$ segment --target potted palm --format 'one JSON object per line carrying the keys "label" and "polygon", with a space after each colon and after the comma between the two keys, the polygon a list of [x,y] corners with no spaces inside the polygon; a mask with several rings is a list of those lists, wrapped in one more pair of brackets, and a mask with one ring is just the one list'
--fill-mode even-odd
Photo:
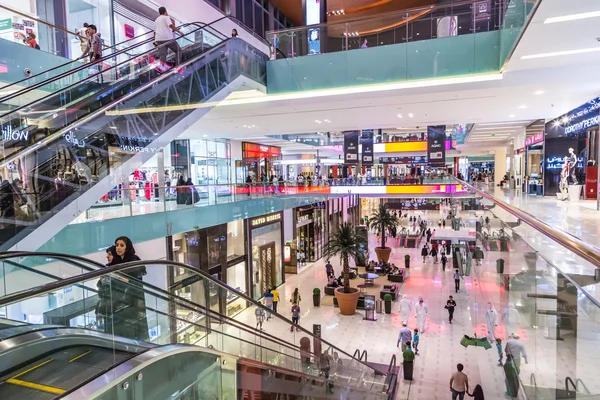
{"label": "potted palm", "polygon": [[369,219],[369,228],[378,230],[381,234],[381,246],[374,249],[377,255],[378,261],[388,262],[391,252],[391,248],[386,247],[386,237],[385,232],[397,226],[399,222],[398,217],[393,215],[386,204],[381,204],[378,209]]}
{"label": "potted palm", "polygon": [[321,298],[320,294],[321,292],[319,288],[314,288],[313,291],[313,304],[315,307],[319,307],[320,305],[320,298]]}
{"label": "potted palm", "polygon": [[350,267],[349,262],[352,257],[359,262],[363,260],[364,255],[361,247],[367,243],[367,236],[362,231],[355,229],[353,225],[347,222],[342,222],[337,229],[330,236],[328,244],[324,247],[324,258],[340,257],[342,264],[342,271],[343,285],[335,290],[335,296],[342,315],[354,315],[355,313],[360,293],[358,289],[350,287]]}
{"label": "potted palm", "polygon": [[385,313],[387,314],[391,314],[392,304],[392,297],[390,293],[384,295],[384,301]]}

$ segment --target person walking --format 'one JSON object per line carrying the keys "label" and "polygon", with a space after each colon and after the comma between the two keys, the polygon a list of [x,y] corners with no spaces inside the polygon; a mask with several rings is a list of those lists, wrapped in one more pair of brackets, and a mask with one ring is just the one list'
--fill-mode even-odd
{"label": "person walking", "polygon": [[183,33],[176,26],[169,16],[165,7],[160,7],[158,11],[160,15],[155,21],[155,33],[154,42],[157,47],[159,47],[160,61],[166,64],[168,49],[171,49],[175,54],[175,66],[179,65],[181,61],[181,50],[179,45],[174,38],[173,33],[176,32],[183,37]]}
{"label": "person walking", "polygon": [[502,340],[500,338],[496,338],[496,346],[499,358],[498,361],[498,366],[502,366],[503,354],[502,344]]}
{"label": "person walking", "polygon": [[[271,310],[273,310],[273,303],[274,295],[272,294],[270,289],[267,289],[267,290],[264,295],[265,306]],[[271,313],[267,311],[266,314],[266,319],[268,322],[271,316]]]}
{"label": "person walking", "polygon": [[293,332],[294,328],[294,325],[296,325],[296,331],[299,331],[298,324],[299,326],[300,313],[301,311],[299,305],[295,304],[291,307],[292,320],[293,324],[290,328],[290,332]]}
{"label": "person walking", "polygon": [[474,400],[485,400],[484,397],[483,391],[481,385],[477,384],[479,385],[476,385],[473,391],[473,393],[467,393],[469,396],[474,398]]}
{"label": "person walking", "polygon": [[520,373],[521,361],[521,356],[525,360],[525,364],[528,363],[526,351],[523,343],[519,341],[520,337],[518,334],[513,334],[507,341],[505,347],[505,352],[507,355],[507,361],[508,359],[508,355],[511,355],[515,365],[518,374]]}
{"label": "person walking", "polygon": [[442,254],[441,258],[442,268],[444,272],[447,264],[447,258],[445,252],[444,253],[442,249]]}
{"label": "person walking", "polygon": [[448,298],[445,308],[448,310],[449,318],[449,323],[452,324],[453,316],[455,310],[456,304],[456,303],[453,298],[453,296],[449,296],[449,300]]}
{"label": "person walking", "polygon": [[326,274],[328,279],[332,277],[335,277],[333,266],[331,265],[330,260],[327,260],[327,262],[325,266],[326,270]]}
{"label": "person walking", "polygon": [[412,343],[414,348],[415,354],[416,355],[418,355],[419,354],[418,349],[420,334],[419,336],[419,330],[415,328],[414,331],[413,335],[413,339]]}
{"label": "person walking", "polygon": [[454,275],[455,289],[455,293],[458,293],[460,289],[460,276],[459,271],[460,270],[456,269]]}
{"label": "person walking", "polygon": [[463,364],[459,363],[457,366],[457,371],[451,376],[450,383],[450,390],[452,393],[452,400],[456,400],[457,398],[460,400],[464,400],[465,393],[469,391],[468,378],[466,374],[462,372],[464,368]]}
{"label": "person walking", "polygon": [[295,288],[293,293],[290,299],[290,301],[292,304],[293,305],[299,305],[301,298],[298,288]]}
{"label": "person walking", "polygon": [[434,259],[434,263],[438,263],[438,254],[437,250],[435,246],[432,246],[432,248],[430,254],[433,258]]}
{"label": "person walking", "polygon": [[412,339],[412,334],[411,330],[407,327],[407,323],[406,322],[402,322],[402,327],[399,333],[398,339],[397,342],[397,347],[398,347],[400,343],[402,345],[401,350],[404,352],[406,349],[406,343],[411,341]]}
{"label": "person walking", "polygon": [[519,386],[519,377],[518,379],[519,371],[514,362],[512,355],[507,353],[506,356],[506,362],[504,365],[504,370],[506,389],[506,395],[513,398],[518,396]]}
{"label": "person walking", "polygon": [[488,334],[488,338],[491,343],[495,341],[495,328],[497,324],[497,318],[498,320],[497,312],[492,303],[488,301],[488,307],[486,310],[486,321]]}
{"label": "person walking", "polygon": [[411,309],[412,309],[411,304],[406,294],[404,294],[400,302],[399,309],[401,317],[401,322],[406,323],[408,323],[410,313]]}
{"label": "person walking", "polygon": [[420,298],[419,301],[415,307],[415,316],[417,320],[420,333],[423,334],[425,333],[425,327],[426,315],[428,311],[427,307],[424,303],[424,302],[423,298]]}
{"label": "person walking", "polygon": [[79,59],[81,59],[85,58],[88,54],[90,50],[90,42],[89,38],[88,33],[89,24],[87,23],[88,22],[84,23],[82,28],[79,28],[76,32],[79,38],[80,42],[81,55],[80,55]]}
{"label": "person walking", "polygon": [[406,343],[406,349],[402,352],[403,360],[403,367],[404,379],[412,381],[413,377],[414,363],[415,355],[411,347],[411,343],[410,341]]}
{"label": "person walking", "polygon": [[273,287],[271,291],[271,294],[273,294],[273,310],[276,314],[277,312],[277,307],[279,300],[279,294],[275,287]]}
{"label": "person walking", "polygon": [[263,330],[262,325],[265,319],[265,311],[260,307],[256,307],[255,311],[256,323],[256,329],[259,330]]}
{"label": "person walking", "polygon": [[431,229],[429,227],[426,232],[426,235],[427,243],[430,243],[432,235]]}
{"label": "person walking", "polygon": [[429,253],[427,245],[426,245],[422,248],[421,253],[421,254],[424,264],[426,261],[426,259]]}

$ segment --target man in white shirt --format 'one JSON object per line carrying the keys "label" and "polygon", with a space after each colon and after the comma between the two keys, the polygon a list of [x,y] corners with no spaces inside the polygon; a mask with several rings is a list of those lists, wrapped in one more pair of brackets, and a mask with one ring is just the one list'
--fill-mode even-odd
{"label": "man in white shirt", "polygon": [[517,372],[520,372],[521,361],[521,357],[524,359],[526,364],[528,363],[526,350],[523,343],[519,341],[520,337],[518,334],[513,334],[507,341],[505,347],[505,353],[512,355],[514,363],[517,368]]}
{"label": "man in white shirt", "polygon": [[175,66],[181,63],[181,50],[179,44],[174,40],[173,33],[176,32],[183,37],[183,33],[177,28],[169,17],[165,7],[160,7],[158,11],[160,15],[155,21],[155,40],[154,42],[156,46],[160,46],[159,50],[160,52],[160,58],[161,62],[166,63],[166,60],[168,49],[170,49],[175,53],[176,57]]}

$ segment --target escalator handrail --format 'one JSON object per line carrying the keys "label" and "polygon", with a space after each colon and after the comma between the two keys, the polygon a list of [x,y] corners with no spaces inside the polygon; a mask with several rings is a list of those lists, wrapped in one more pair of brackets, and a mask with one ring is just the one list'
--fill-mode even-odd
{"label": "escalator handrail", "polygon": [[[94,279],[112,273],[124,272],[129,269],[149,265],[168,265],[189,270],[199,275],[204,279],[216,286],[224,290],[233,292],[241,298],[252,305],[261,308],[266,312],[272,312],[272,310],[261,304],[244,294],[228,286],[205,272],[188,265],[174,261],[166,260],[143,260],[104,267],[104,268],[86,273],[78,276],[66,278],[60,281],[54,282],[0,298],[0,307],[24,300],[36,297],[45,293],[55,291],[85,281]],[[332,348],[351,359],[354,359],[352,356],[336,346],[321,338],[316,336],[311,332],[300,325],[296,326],[310,337],[319,340],[326,345]],[[65,256],[64,254],[45,252],[15,252],[23,254],[23,256],[42,255],[51,257],[56,256]],[[294,325],[292,321],[278,313],[272,313],[272,317],[282,320],[289,326]],[[362,361],[355,359],[357,361],[365,367],[379,373],[376,369]]]}
{"label": "escalator handrail", "polygon": [[[230,38],[228,38],[208,51],[201,53],[182,64],[178,65],[178,68],[172,68],[155,79],[148,83],[139,87],[116,100],[101,107],[95,111],[88,114],[84,117],[73,122],[31,146],[29,146],[6,157],[0,160],[0,167],[18,158],[26,155],[34,151],[40,147],[48,144],[61,137],[64,132],[72,130],[104,113],[118,104],[129,99],[147,89],[149,85],[154,85],[168,78],[173,74],[177,72],[178,69],[186,67],[197,62],[204,57],[207,57],[212,51],[229,42]],[[93,75],[89,78],[95,77],[101,73]],[[79,82],[70,86],[76,86]],[[108,71],[104,69],[103,73]]]}
{"label": "escalator handrail", "polygon": [[[5,89],[15,85],[19,85],[24,82],[60,68],[79,62],[80,58],[78,59],[69,61],[69,62],[56,66],[18,81],[10,83],[4,86],[0,86],[0,90],[5,90]],[[140,38],[154,32],[153,30],[145,33],[116,44],[112,46],[104,49],[107,50],[114,48],[123,44]],[[5,101],[4,97],[0,99],[0,103]],[[117,55],[115,52],[111,56]],[[149,43],[146,40],[145,43]],[[121,50],[126,50],[125,48]],[[184,26],[182,25],[180,28]]]}
{"label": "escalator handrail", "polygon": [[568,376],[565,379],[565,389],[568,394],[569,390],[569,381],[573,387],[573,391],[576,392],[577,392],[577,388],[575,384],[572,379]]}
{"label": "escalator handrail", "polygon": [[[155,40],[151,38],[118,51],[109,55],[104,56],[99,60],[92,63],[85,63],[73,69],[27,87],[19,91],[0,98],[0,102],[4,102],[49,84],[53,82],[87,69],[91,66],[120,55],[126,53],[131,50],[145,45]],[[90,75],[85,78],[70,85],[63,87],[60,92],[70,89],[87,81],[92,80],[99,75],[103,74],[131,61],[125,60],[108,68]],[[52,92],[43,97],[37,99],[29,103],[10,110],[7,113],[0,115],[0,119],[5,118],[11,114],[19,111],[36,103],[56,95],[56,93]],[[195,33],[200,30],[209,28],[210,24],[202,26],[195,22],[193,23],[184,24],[185,26],[196,25],[198,28],[191,31],[182,36],[182,38]],[[155,47],[152,49],[135,56],[135,58],[141,58],[169,44],[168,42]]]}
{"label": "escalator handrail", "polygon": [[581,384],[584,390],[585,389],[585,394],[591,394],[591,393],[587,387],[584,383],[581,378],[577,378],[576,381],[576,389],[578,393],[579,391],[579,384]]}
{"label": "escalator handrail", "polygon": [[[300,352],[300,347],[269,334],[263,331],[257,331],[255,328],[226,315],[221,314],[211,309],[175,295],[161,288],[155,286],[149,283],[127,275],[117,274],[122,276],[128,280],[149,288],[153,290],[142,289],[144,293],[150,294],[158,299],[173,303],[178,306],[194,311],[201,310],[206,316],[206,311],[210,313],[212,317],[228,321],[233,326],[237,328],[253,335],[265,337],[271,341],[295,351]],[[0,255],[0,262],[4,262],[33,273],[59,281],[64,279],[46,272],[37,270],[7,259],[6,252]],[[63,257],[54,256],[55,259],[64,261],[78,268],[84,269],[89,272],[105,268],[105,266],[94,261],[75,256],[72,256],[86,261],[91,264],[95,264],[98,268],[94,269],[86,265],[80,264],[77,261],[69,260],[69,257],[61,256]],[[79,284],[73,285],[98,294],[99,291],[91,287]],[[16,254],[11,257],[24,257],[18,252],[9,252]],[[146,307],[154,312],[162,313],[163,312]],[[192,322],[185,320],[187,322],[196,326],[200,326]],[[307,352],[315,357],[317,357],[316,353]],[[171,317],[169,314],[163,314]],[[123,282],[128,285],[128,282]],[[243,339],[234,338],[238,340]]]}
{"label": "escalator handrail", "polygon": [[390,362],[388,366],[387,374],[386,375],[392,374],[395,368],[396,368],[397,362],[396,358],[396,354],[393,354],[391,358]]}

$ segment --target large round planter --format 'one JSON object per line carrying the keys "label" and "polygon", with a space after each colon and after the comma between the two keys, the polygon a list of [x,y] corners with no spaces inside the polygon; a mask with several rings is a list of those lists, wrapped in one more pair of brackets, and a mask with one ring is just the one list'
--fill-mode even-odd
{"label": "large round planter", "polygon": [[391,248],[387,247],[383,248],[379,247],[375,247],[375,251],[379,262],[383,261],[387,263],[389,260],[391,252]]}
{"label": "large round planter", "polygon": [[357,304],[360,297],[360,293],[358,289],[354,288],[350,288],[351,292],[349,293],[344,293],[344,287],[339,287],[335,289],[335,294],[341,314],[344,315],[350,316],[356,313]]}

